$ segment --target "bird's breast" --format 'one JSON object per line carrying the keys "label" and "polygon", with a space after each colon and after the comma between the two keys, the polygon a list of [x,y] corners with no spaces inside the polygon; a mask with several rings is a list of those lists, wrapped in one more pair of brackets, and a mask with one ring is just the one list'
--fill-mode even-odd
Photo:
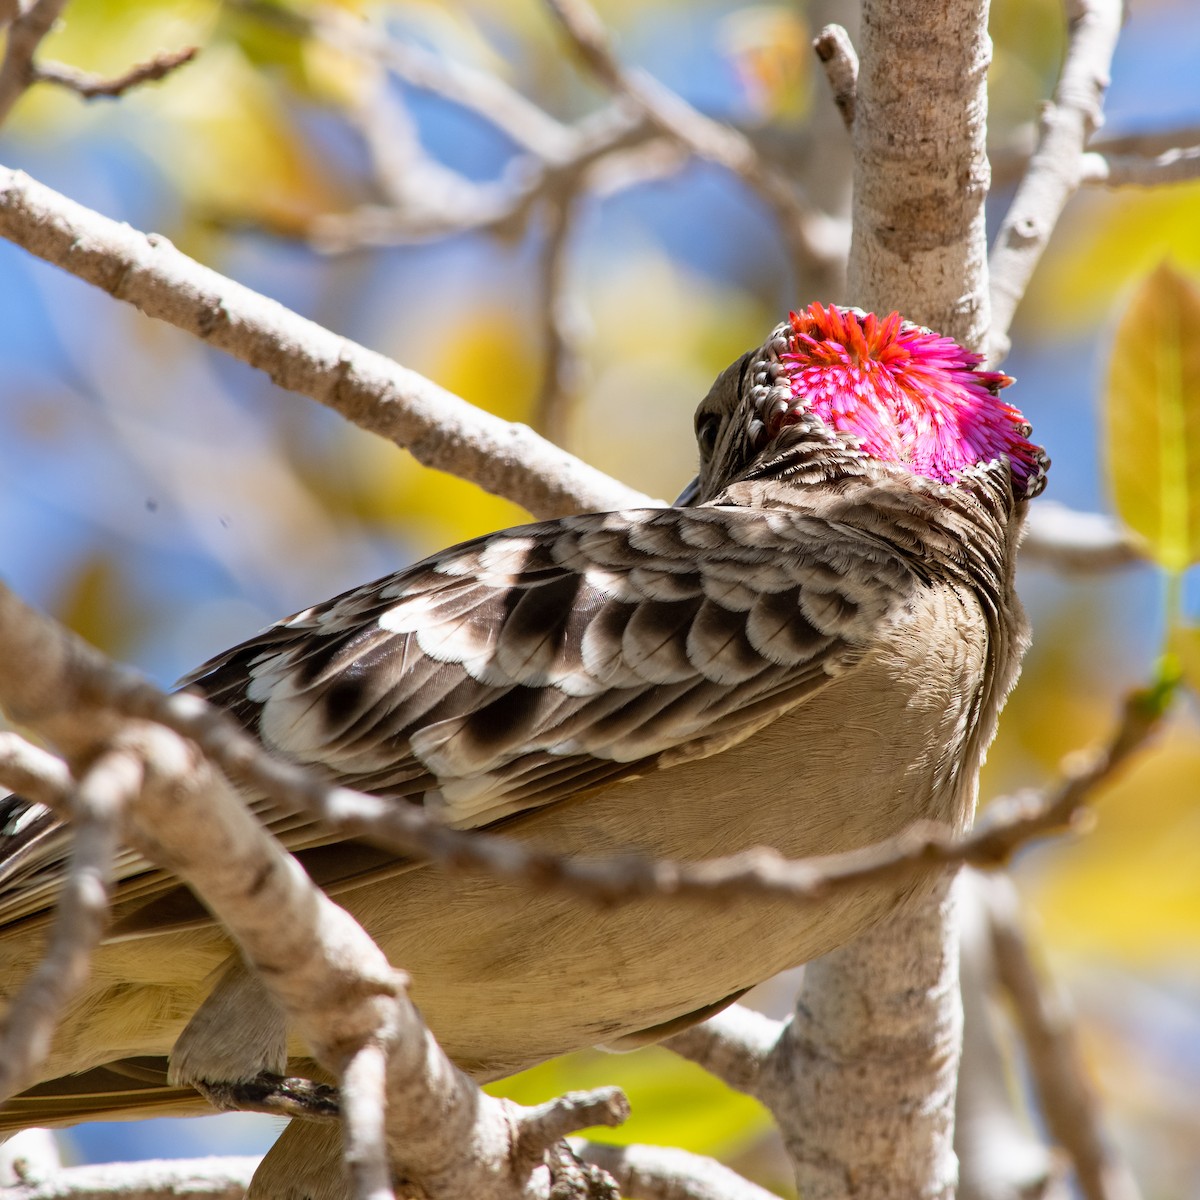
{"label": "bird's breast", "polygon": [[[424,869],[341,898],[412,978],[414,997],[447,1052],[482,1076],[503,1074],[579,1046],[613,1041],[696,1010],[840,945],[887,912],[919,883],[890,884],[839,891],[811,904],[766,897],[644,899],[603,907],[580,897],[474,876],[451,876]],[[828,854],[882,840],[923,818],[963,825],[973,802],[977,763],[965,761],[988,654],[980,617],[971,600],[948,588],[923,595],[892,623],[860,665],[735,747],[713,756],[648,774],[526,816],[511,828],[512,834],[547,850],[596,856],[635,853],[690,862],[766,845],[792,859]]]}

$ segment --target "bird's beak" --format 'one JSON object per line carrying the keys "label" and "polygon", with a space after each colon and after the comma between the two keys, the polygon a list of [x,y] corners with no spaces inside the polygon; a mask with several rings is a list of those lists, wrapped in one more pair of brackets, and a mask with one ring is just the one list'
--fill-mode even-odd
{"label": "bird's beak", "polygon": [[683,490],[673,503],[673,507],[685,507],[693,505],[698,497],[700,486],[699,476],[696,476]]}

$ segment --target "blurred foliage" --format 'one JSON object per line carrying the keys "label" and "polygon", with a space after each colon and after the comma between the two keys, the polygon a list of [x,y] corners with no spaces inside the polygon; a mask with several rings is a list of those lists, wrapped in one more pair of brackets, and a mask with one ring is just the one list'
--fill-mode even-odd
{"label": "blurred foliage", "polygon": [[1052,91],[1065,46],[1061,0],[998,0],[990,7],[989,26],[993,47],[993,63],[988,75],[989,133],[993,144],[1032,121],[1040,101]]}
{"label": "blurred foliage", "polygon": [[1075,218],[1060,225],[1052,251],[1039,269],[1021,310],[1021,331],[1033,337],[1059,336],[1090,328],[1103,321],[1132,282],[1149,272],[1166,257],[1190,273],[1200,273],[1200,183],[1189,183],[1154,189],[1128,189],[1112,192],[1088,190],[1071,204]]}
{"label": "blurred foliage", "polygon": [[731,63],[749,104],[761,120],[793,120],[804,117],[810,106],[814,70],[811,43],[813,33],[798,8],[780,4],[747,6],[734,11],[720,21],[716,33],[723,52]]}

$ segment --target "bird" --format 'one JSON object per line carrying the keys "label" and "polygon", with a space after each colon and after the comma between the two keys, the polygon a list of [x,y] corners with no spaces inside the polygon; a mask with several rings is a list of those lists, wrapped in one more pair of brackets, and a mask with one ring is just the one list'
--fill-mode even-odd
{"label": "bird", "polygon": [[[1014,584],[1015,559],[1028,502],[1044,489],[1049,461],[1022,414],[999,394],[1013,381],[949,338],[901,317],[811,302],[720,374],[694,416],[699,472],[674,506],[572,515],[486,534],[288,617],[196,669],[181,685],[223,708],[268,749],[334,782],[426,809],[456,829],[493,829],[557,854],[708,859],[765,845],[793,859],[877,843],[924,819],[961,831],[973,816],[978,772],[1030,637]],[[834,949],[929,889],[925,878],[864,884],[801,906],[764,894],[721,900],[651,896],[602,908],[576,896],[403,859],[251,798],[263,821],[411,978],[411,994],[444,1050],[478,1081],[494,1080],[581,1046],[625,1048],[656,1041],[716,1012],[762,980]],[[94,957],[90,982],[61,1025],[39,1082],[0,1110],[0,1127],[206,1111],[213,1084],[316,1072],[265,989],[187,889],[129,850],[118,862],[111,929]],[[46,811],[13,797],[0,810],[0,992],[35,962],[64,862],[67,834]],[[337,1193],[331,1145],[292,1125],[269,1157],[285,1164],[261,1195]]]}

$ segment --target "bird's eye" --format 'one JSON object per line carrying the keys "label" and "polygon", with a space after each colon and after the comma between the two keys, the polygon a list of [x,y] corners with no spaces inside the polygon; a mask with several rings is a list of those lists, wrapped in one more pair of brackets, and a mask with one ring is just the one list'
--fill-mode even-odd
{"label": "bird's eye", "polygon": [[701,419],[697,424],[696,435],[701,455],[705,459],[711,456],[716,444],[720,426],[720,418],[714,414],[710,414]]}

